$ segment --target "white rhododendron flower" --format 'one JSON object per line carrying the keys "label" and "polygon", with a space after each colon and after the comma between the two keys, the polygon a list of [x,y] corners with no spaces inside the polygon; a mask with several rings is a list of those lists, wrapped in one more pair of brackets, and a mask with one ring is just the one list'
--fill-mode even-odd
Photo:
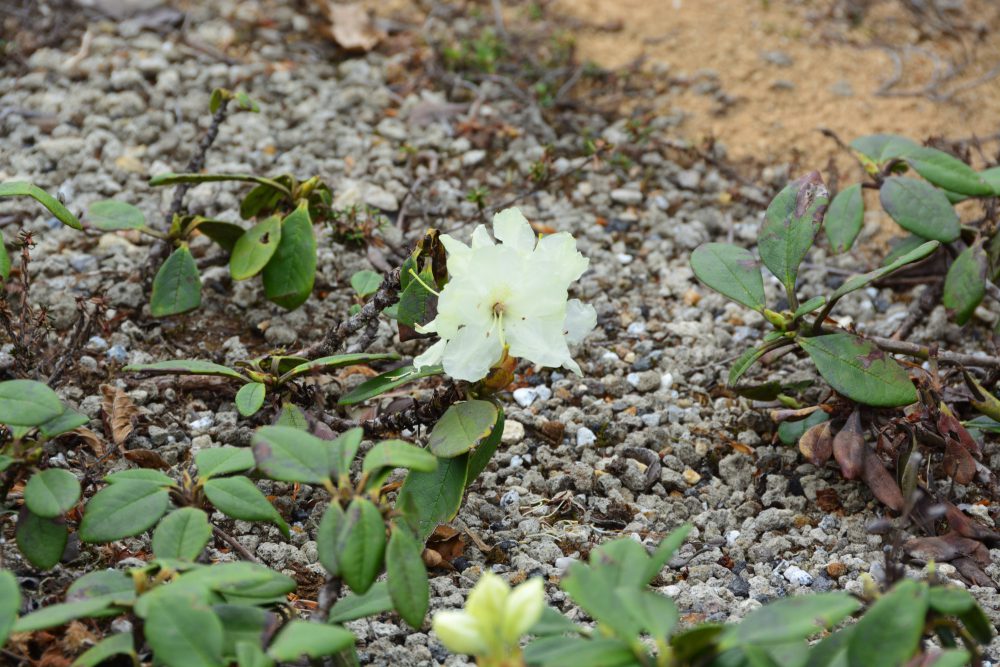
{"label": "white rhododendron flower", "polygon": [[438,612],[433,617],[432,626],[439,639],[451,652],[478,656],[505,657],[517,651],[520,638],[541,618],[544,606],[544,592],[542,580],[535,576],[512,590],[504,580],[490,572],[486,572],[479,579],[469,596],[464,610]]}
{"label": "white rhododendron flower", "polygon": [[473,382],[484,378],[494,364],[501,360],[506,346],[511,356],[526,359],[541,366],[566,368],[580,375],[580,368],[570,355],[568,344],[580,342],[596,325],[596,313],[593,307],[576,299],[568,300],[568,286],[583,274],[590,262],[576,248],[576,241],[569,233],[561,232],[538,239],[526,219],[517,208],[509,208],[495,215],[493,221],[494,236],[501,243],[495,243],[482,225],[474,229],[470,247],[448,235],[442,235],[441,240],[448,253],[447,264],[450,280],[440,294],[436,318],[417,330],[436,333],[441,339],[413,361],[416,369],[441,363],[446,373],[454,378]]}

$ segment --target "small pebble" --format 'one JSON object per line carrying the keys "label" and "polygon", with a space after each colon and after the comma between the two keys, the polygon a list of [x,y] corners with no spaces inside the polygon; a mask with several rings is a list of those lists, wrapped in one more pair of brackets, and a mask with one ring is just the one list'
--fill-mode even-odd
{"label": "small pebble", "polygon": [[538,397],[538,393],[535,388],[527,387],[522,387],[514,390],[513,395],[514,400],[523,408],[529,407]]}
{"label": "small pebble", "polygon": [[801,586],[811,586],[814,577],[795,565],[791,565],[783,571],[783,575],[786,580],[793,584]]}
{"label": "small pebble", "polygon": [[522,441],[525,435],[525,430],[522,423],[509,419],[504,422],[503,432],[501,438],[502,443],[507,444],[515,444]]}
{"label": "small pebble", "polygon": [[512,489],[505,493],[501,498],[500,503],[500,507],[505,510],[510,510],[518,507],[520,500],[520,496],[518,492]]}
{"label": "small pebble", "polygon": [[578,447],[587,447],[596,443],[597,439],[595,434],[589,429],[585,427],[581,427],[576,434],[576,442]]}
{"label": "small pebble", "polygon": [[610,191],[610,197],[614,202],[626,205],[635,205],[640,204],[643,200],[643,194],[637,190],[626,188],[620,188]]}
{"label": "small pebble", "polygon": [[120,363],[126,363],[128,360],[128,352],[122,345],[114,345],[107,350],[106,355],[109,360]]}
{"label": "small pebble", "polygon": [[829,576],[833,578],[837,578],[846,574],[848,568],[845,564],[838,561],[830,562],[826,567],[826,571]]}
{"label": "small pebble", "polygon": [[577,562],[577,559],[570,557],[564,557],[556,558],[554,565],[562,573],[568,570],[571,565],[575,562]]}
{"label": "small pebble", "polygon": [[698,483],[701,479],[701,475],[692,469],[687,467],[682,474],[682,476],[685,482],[690,485],[693,486]]}

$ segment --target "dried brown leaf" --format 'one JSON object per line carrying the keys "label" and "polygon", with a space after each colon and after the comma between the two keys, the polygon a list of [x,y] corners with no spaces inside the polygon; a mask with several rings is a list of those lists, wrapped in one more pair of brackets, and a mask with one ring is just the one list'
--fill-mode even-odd
{"label": "dried brown leaf", "polygon": [[860,478],[863,473],[867,448],[865,447],[860,415],[856,409],[850,416],[842,429],[837,434],[833,441],[833,454],[845,479],[852,480]]}
{"label": "dried brown leaf", "polygon": [[371,51],[385,35],[377,29],[371,17],[361,4],[346,4],[330,2],[321,5],[330,23],[330,33],[336,43],[347,51]]}
{"label": "dried brown leaf", "polygon": [[945,501],[944,503],[948,524],[950,529],[965,537],[990,543],[995,543],[1000,541],[1000,534],[994,531],[967,515],[952,503]]}
{"label": "dried brown leaf", "polygon": [[877,499],[894,511],[901,512],[905,505],[901,490],[893,477],[888,471],[879,456],[871,449],[863,446],[864,454],[863,479]]}
{"label": "dried brown leaf", "polygon": [[143,468],[164,470],[168,470],[171,466],[156,452],[152,450],[142,449],[129,450],[124,452],[123,456],[128,460]]}
{"label": "dried brown leaf", "polygon": [[976,471],[975,461],[971,453],[957,441],[951,437],[945,436],[945,453],[942,463],[944,472],[959,484],[968,484],[974,479]]}
{"label": "dried brown leaf", "polygon": [[[926,563],[931,561],[942,562],[949,562],[962,557],[972,557],[976,560],[982,559],[982,551],[986,547],[976,540],[964,537],[953,531],[941,536],[914,538],[907,541],[903,546],[908,556],[918,562]],[[987,563],[990,555],[986,550]]]}
{"label": "dried brown leaf", "polygon": [[963,425],[945,404],[941,402],[937,422],[937,426],[939,434],[946,439],[951,438],[957,441],[965,449],[978,459],[981,455],[981,450],[979,445]]}
{"label": "dried brown leaf", "polygon": [[101,385],[100,389],[103,397],[102,406],[103,419],[107,430],[111,434],[113,443],[120,446],[125,443],[134,430],[134,422],[139,410],[128,396],[122,389],[109,385]]}
{"label": "dried brown leaf", "polygon": [[817,467],[822,467],[830,458],[833,452],[833,437],[829,422],[825,421],[809,428],[800,438],[798,444],[800,451],[804,457]]}
{"label": "dried brown leaf", "polygon": [[79,427],[75,429],[59,436],[59,440],[67,439],[77,439],[83,442],[99,458],[105,456],[107,450],[103,439],[96,433],[90,429],[85,427]]}

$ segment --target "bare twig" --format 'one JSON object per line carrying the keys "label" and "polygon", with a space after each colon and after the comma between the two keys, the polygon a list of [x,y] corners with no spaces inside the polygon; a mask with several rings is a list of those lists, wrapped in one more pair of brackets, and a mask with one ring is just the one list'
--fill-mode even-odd
{"label": "bare twig", "polygon": [[260,560],[255,556],[243,545],[233,537],[217,526],[213,524],[212,529],[214,534],[225,542],[245,560],[251,562],[258,564],[262,564]]}
{"label": "bare twig", "polygon": [[900,340],[907,337],[916,325],[933,310],[940,300],[943,292],[943,282],[933,282],[926,287],[919,298],[912,304],[906,317],[891,337],[895,340]]}
{"label": "bare twig", "polygon": [[326,623],[329,616],[330,610],[335,602],[339,599],[342,587],[342,580],[338,577],[330,577],[320,590],[317,602],[317,606],[312,615],[313,620],[319,622]]}
{"label": "bare twig", "polygon": [[[310,358],[335,354],[343,345],[346,339],[364,327],[366,331],[361,340],[352,349],[360,347],[360,343],[366,341],[369,345],[374,336],[369,327],[373,321],[377,324],[380,313],[397,301],[400,284],[400,272],[398,268],[384,276],[383,280],[376,294],[363,306],[359,312],[329,330],[321,341],[298,352],[298,356]],[[362,347],[356,351],[365,349]]]}
{"label": "bare twig", "polygon": [[335,431],[342,432],[352,428],[360,427],[364,429],[366,436],[373,437],[435,423],[452,404],[462,399],[463,391],[457,385],[449,384],[436,390],[430,400],[405,410],[383,415],[369,420],[347,420],[328,414],[324,420]]}
{"label": "bare twig", "polygon": [[[902,354],[924,360],[928,360],[931,356],[930,347],[883,337],[867,336],[864,338],[873,343],[881,349],[888,352]],[[1000,368],[1000,358],[981,354],[972,354],[938,351],[935,356],[938,361],[951,364],[965,366],[975,366],[989,368]]]}

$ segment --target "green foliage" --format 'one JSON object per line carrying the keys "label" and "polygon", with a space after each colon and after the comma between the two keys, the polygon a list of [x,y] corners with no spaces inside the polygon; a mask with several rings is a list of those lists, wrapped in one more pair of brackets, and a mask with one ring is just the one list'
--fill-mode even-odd
{"label": "green foliage", "polygon": [[[549,608],[530,632],[534,637],[524,652],[524,663],[532,667],[635,665],[687,666],[702,665],[728,665],[800,667],[827,665],[889,667],[904,664],[967,664],[971,656],[982,656],[981,647],[992,639],[992,631],[978,620],[982,611],[967,591],[906,579],[875,600],[859,599],[845,592],[810,594],[772,601],[731,625],[705,623],[679,632],[678,612],[672,600],[649,589],[649,583],[681,543],[688,530],[686,526],[667,537],[651,558],[643,547],[628,537],[604,544],[591,552],[588,564],[575,562],[559,585],[596,624],[594,629],[572,623]],[[944,643],[948,649],[942,653],[926,647],[924,637],[944,629],[965,641],[960,650],[953,641]],[[851,616],[860,618],[856,624],[845,623]],[[820,642],[806,643],[826,632]]]}

